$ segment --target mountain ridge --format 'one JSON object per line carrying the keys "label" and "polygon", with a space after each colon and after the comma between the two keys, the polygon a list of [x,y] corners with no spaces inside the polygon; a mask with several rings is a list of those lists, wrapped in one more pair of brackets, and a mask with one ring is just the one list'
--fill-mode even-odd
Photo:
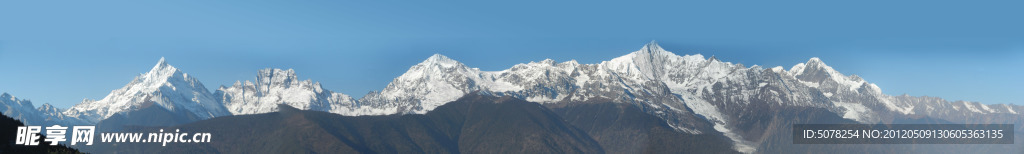
{"label": "mountain ridge", "polygon": [[[910,116],[927,116],[949,121],[997,120],[1010,123],[1024,123],[1023,106],[1004,104],[984,104],[962,101],[950,101],[935,97],[894,96],[883,94],[878,86],[855,75],[843,75],[815,56],[786,70],[780,66],[765,68],[756,65],[749,67],[722,61],[717,57],[706,58],[700,54],[679,56],[651,42],[634,52],[595,64],[580,64],[575,61],[557,62],[551,59],[514,65],[508,69],[496,71],[482,71],[440,54],[435,54],[398,76],[382,90],[372,92],[358,99],[324,89],[316,82],[298,79],[294,70],[263,69],[258,72],[255,83],[237,81],[231,86],[222,86],[212,94],[196,79],[171,66],[162,58],[153,69],[99,101],[86,100],[62,113],[67,117],[82,119],[88,123],[95,123],[114,114],[135,110],[144,105],[156,105],[172,111],[177,107],[196,114],[200,120],[221,116],[265,113],[273,111],[279,104],[286,104],[306,110],[324,111],[349,116],[407,114],[422,114],[469,94],[481,94],[515,98],[543,104],[569,104],[593,102],[597,100],[631,105],[646,113],[660,118],[676,131],[692,134],[721,133],[736,143],[733,148],[746,153],[754,153],[771,134],[767,132],[751,130],[782,119],[761,119],[752,117],[776,115],[762,110],[775,109],[802,111],[804,107],[820,109],[840,117],[862,123],[884,123]],[[710,126],[693,122],[696,120],[706,120]],[[33,115],[39,111],[26,111]]]}

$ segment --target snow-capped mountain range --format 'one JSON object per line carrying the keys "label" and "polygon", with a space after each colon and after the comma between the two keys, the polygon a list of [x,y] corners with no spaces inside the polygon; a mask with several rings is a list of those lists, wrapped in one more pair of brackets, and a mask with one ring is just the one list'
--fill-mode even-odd
{"label": "snow-capped mountain range", "polygon": [[252,114],[264,113],[277,111],[278,104],[285,104],[300,109],[342,113],[344,109],[352,107],[356,105],[354,99],[347,95],[326,90],[321,87],[320,83],[309,80],[300,81],[293,70],[269,69],[258,70],[255,84],[249,80],[244,82],[238,81],[230,87],[221,86],[214,95],[233,115]]}
{"label": "snow-capped mountain range", "polygon": [[0,108],[3,114],[12,118],[27,122],[31,121],[37,123],[44,121],[42,115],[41,110],[44,110],[44,108],[35,108],[33,104],[29,100],[19,99],[7,93],[2,93],[0,96],[0,103]]}
{"label": "snow-capped mountain range", "polygon": [[7,93],[2,93],[0,96],[0,112],[9,117],[33,124],[42,125],[54,125],[52,124],[66,125],[76,123],[80,123],[82,122],[72,118],[66,118],[62,112],[64,110],[55,107],[50,104],[46,103],[37,108],[35,108],[31,101],[15,97]]}
{"label": "snow-capped mountain range", "polygon": [[0,95],[0,100],[7,107],[4,114],[33,123],[37,121],[63,121],[73,123],[94,124],[115,114],[135,110],[145,106],[157,105],[171,111],[183,110],[205,119],[221,116],[275,112],[278,104],[286,104],[300,109],[324,111],[348,116],[400,114],[422,114],[470,93],[513,97],[542,104],[581,103],[607,101],[632,104],[664,120],[678,131],[696,134],[706,133],[693,124],[692,120],[706,120],[714,125],[714,130],[722,133],[736,143],[734,148],[742,152],[754,152],[762,140],[757,136],[750,136],[738,123],[757,115],[750,114],[767,108],[806,107],[825,109],[841,117],[863,123],[890,122],[894,117],[925,116],[952,121],[969,121],[977,117],[996,115],[1024,119],[1024,107],[1016,105],[993,104],[959,101],[953,102],[934,97],[892,96],[883,94],[879,87],[855,75],[847,76],[833,69],[817,57],[786,69],[780,66],[768,68],[723,62],[714,57],[707,58],[699,54],[681,56],[665,50],[653,42],[630,54],[595,64],[581,64],[575,61],[557,62],[550,59],[516,65],[508,69],[497,71],[482,71],[439,54],[433,55],[395,79],[381,91],[372,92],[357,100],[347,95],[323,89],[317,81],[299,79],[294,70],[268,69],[259,70],[255,81],[238,81],[230,86],[222,86],[211,94],[197,79],[167,64],[162,58],[152,70],[139,76],[126,86],[97,101],[87,100],[66,110],[60,110],[48,105],[35,109],[30,102],[17,99],[7,94]]}

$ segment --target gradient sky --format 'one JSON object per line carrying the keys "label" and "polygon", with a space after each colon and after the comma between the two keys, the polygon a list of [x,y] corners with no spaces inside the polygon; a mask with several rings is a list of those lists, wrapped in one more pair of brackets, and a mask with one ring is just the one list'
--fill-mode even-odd
{"label": "gradient sky", "polygon": [[0,91],[31,100],[37,105],[47,102],[66,109],[85,98],[101,99],[111,91],[122,87],[139,74],[147,71],[163,56],[169,63],[198,78],[212,91],[221,85],[229,85],[238,80],[254,80],[256,71],[262,68],[295,68],[300,78],[321,82],[325,88],[359,97],[373,90],[379,90],[410,67],[435,53],[440,53],[482,70],[501,70],[517,64],[549,58],[560,62],[575,59],[583,63],[595,63],[633,52],[651,40],[657,40],[662,47],[677,54],[701,54],[744,65],[783,66],[787,69],[812,57],[818,57],[846,75],[856,74],[880,86],[885,93],[894,95],[937,96],[948,99],[1024,105],[1024,61],[1024,10],[1022,1],[848,1],[839,2],[805,1],[724,1],[702,2],[628,1],[514,1],[492,2],[468,1],[341,1],[302,0],[276,1],[240,0],[180,0],[166,1],[136,0],[90,0],[86,1],[1,1],[0,9]]}

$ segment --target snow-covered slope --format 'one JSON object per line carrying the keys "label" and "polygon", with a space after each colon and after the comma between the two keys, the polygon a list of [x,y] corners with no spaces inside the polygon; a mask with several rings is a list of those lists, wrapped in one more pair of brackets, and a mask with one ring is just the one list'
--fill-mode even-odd
{"label": "snow-covered slope", "polygon": [[471,69],[461,63],[439,54],[435,54],[424,61],[412,67],[404,74],[396,78],[385,88],[379,93],[372,93],[365,95],[361,102],[370,102],[373,108],[386,109],[382,111],[393,111],[389,113],[383,112],[367,113],[370,114],[393,114],[394,112],[413,113],[423,113],[443,104],[449,102],[453,101],[463,95],[476,89],[474,78],[479,78],[480,72],[478,69]]}
{"label": "snow-covered slope", "polygon": [[0,111],[4,115],[21,121],[26,124],[34,125],[38,125],[43,123],[44,119],[41,114],[34,106],[29,100],[19,99],[7,93],[2,93],[0,96]]}
{"label": "snow-covered slope", "polygon": [[255,83],[248,81],[238,81],[230,87],[221,86],[214,95],[216,96],[233,115],[253,114],[273,112],[277,111],[278,104],[285,104],[299,109],[332,112],[340,112],[345,111],[356,105],[354,99],[347,95],[326,90],[321,87],[320,83],[309,80],[300,81],[292,69],[285,70],[268,68],[258,71]]}
{"label": "snow-covered slope", "polygon": [[79,124],[85,123],[79,119],[65,116],[63,113],[65,109],[55,107],[48,103],[44,103],[44,104],[40,106],[37,110],[41,115],[44,121],[45,121],[43,125],[54,124],[68,125]]}
{"label": "snow-covered slope", "polygon": [[787,71],[781,67],[766,68],[723,62],[714,57],[706,58],[700,54],[680,56],[665,50],[653,42],[638,51],[596,64],[580,64],[575,61],[558,63],[550,59],[516,65],[509,69],[498,71],[483,71],[465,65],[442,55],[435,55],[412,67],[381,91],[371,93],[358,101],[362,104],[369,106],[379,112],[349,113],[345,115],[368,115],[402,113],[424,113],[469,93],[478,93],[514,97],[540,103],[562,103],[585,102],[592,100],[606,100],[637,105],[649,113],[661,117],[678,130],[691,133],[704,133],[689,124],[694,114],[699,115],[713,123],[715,129],[736,141],[736,149],[745,152],[753,152],[759,141],[757,136],[744,136],[736,131],[751,131],[746,128],[738,128],[737,123],[749,123],[749,117],[768,108],[801,107],[824,108],[841,117],[865,123],[872,123],[907,115],[920,114],[928,116],[975,114],[1019,114],[1020,106],[1008,105],[986,105],[977,103],[951,102],[923,97],[896,97],[882,94],[880,88],[855,75],[845,76],[824,63],[820,58],[812,58],[805,63],[797,64]]}
{"label": "snow-covered slope", "polygon": [[31,101],[15,97],[7,93],[2,93],[0,96],[0,111],[4,115],[21,121],[27,125],[46,126],[57,124],[61,125],[78,124],[82,123],[79,119],[65,117],[62,113],[64,110],[55,107],[47,103],[45,103],[36,109]]}
{"label": "snow-covered slope", "polygon": [[103,99],[96,101],[86,100],[72,107],[64,112],[65,116],[81,119],[88,123],[96,123],[115,114],[135,110],[152,105],[156,105],[171,111],[177,111],[182,110],[204,119],[231,114],[215,98],[196,78],[187,74],[168,64],[162,57],[159,62],[148,72],[140,75],[122,88],[113,91]]}

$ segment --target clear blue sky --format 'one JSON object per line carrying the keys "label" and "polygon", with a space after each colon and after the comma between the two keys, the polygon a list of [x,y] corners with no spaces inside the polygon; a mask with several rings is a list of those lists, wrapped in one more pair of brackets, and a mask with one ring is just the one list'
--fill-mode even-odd
{"label": "clear blue sky", "polygon": [[263,68],[295,68],[300,78],[319,81],[328,89],[359,97],[372,90],[378,90],[413,65],[438,52],[482,70],[501,70],[516,64],[550,58],[559,61],[574,59],[584,63],[595,63],[629,53],[655,39],[665,48],[678,54],[717,55],[721,60],[753,65],[790,67],[816,56],[845,74],[857,74],[881,87],[885,93],[937,96],[953,100],[1024,104],[1024,61],[1024,9],[1021,1],[725,1],[703,2],[629,1],[515,1],[493,2],[467,1],[360,1],[282,0],[278,1],[238,0],[189,0],[155,1],[146,0],[24,1],[0,1],[0,91],[31,100],[37,104],[48,103],[65,108],[77,103],[83,98],[100,99],[152,67],[160,57],[166,57],[169,63],[197,77],[212,90],[221,85],[229,85],[238,80],[253,80],[257,70]]}

